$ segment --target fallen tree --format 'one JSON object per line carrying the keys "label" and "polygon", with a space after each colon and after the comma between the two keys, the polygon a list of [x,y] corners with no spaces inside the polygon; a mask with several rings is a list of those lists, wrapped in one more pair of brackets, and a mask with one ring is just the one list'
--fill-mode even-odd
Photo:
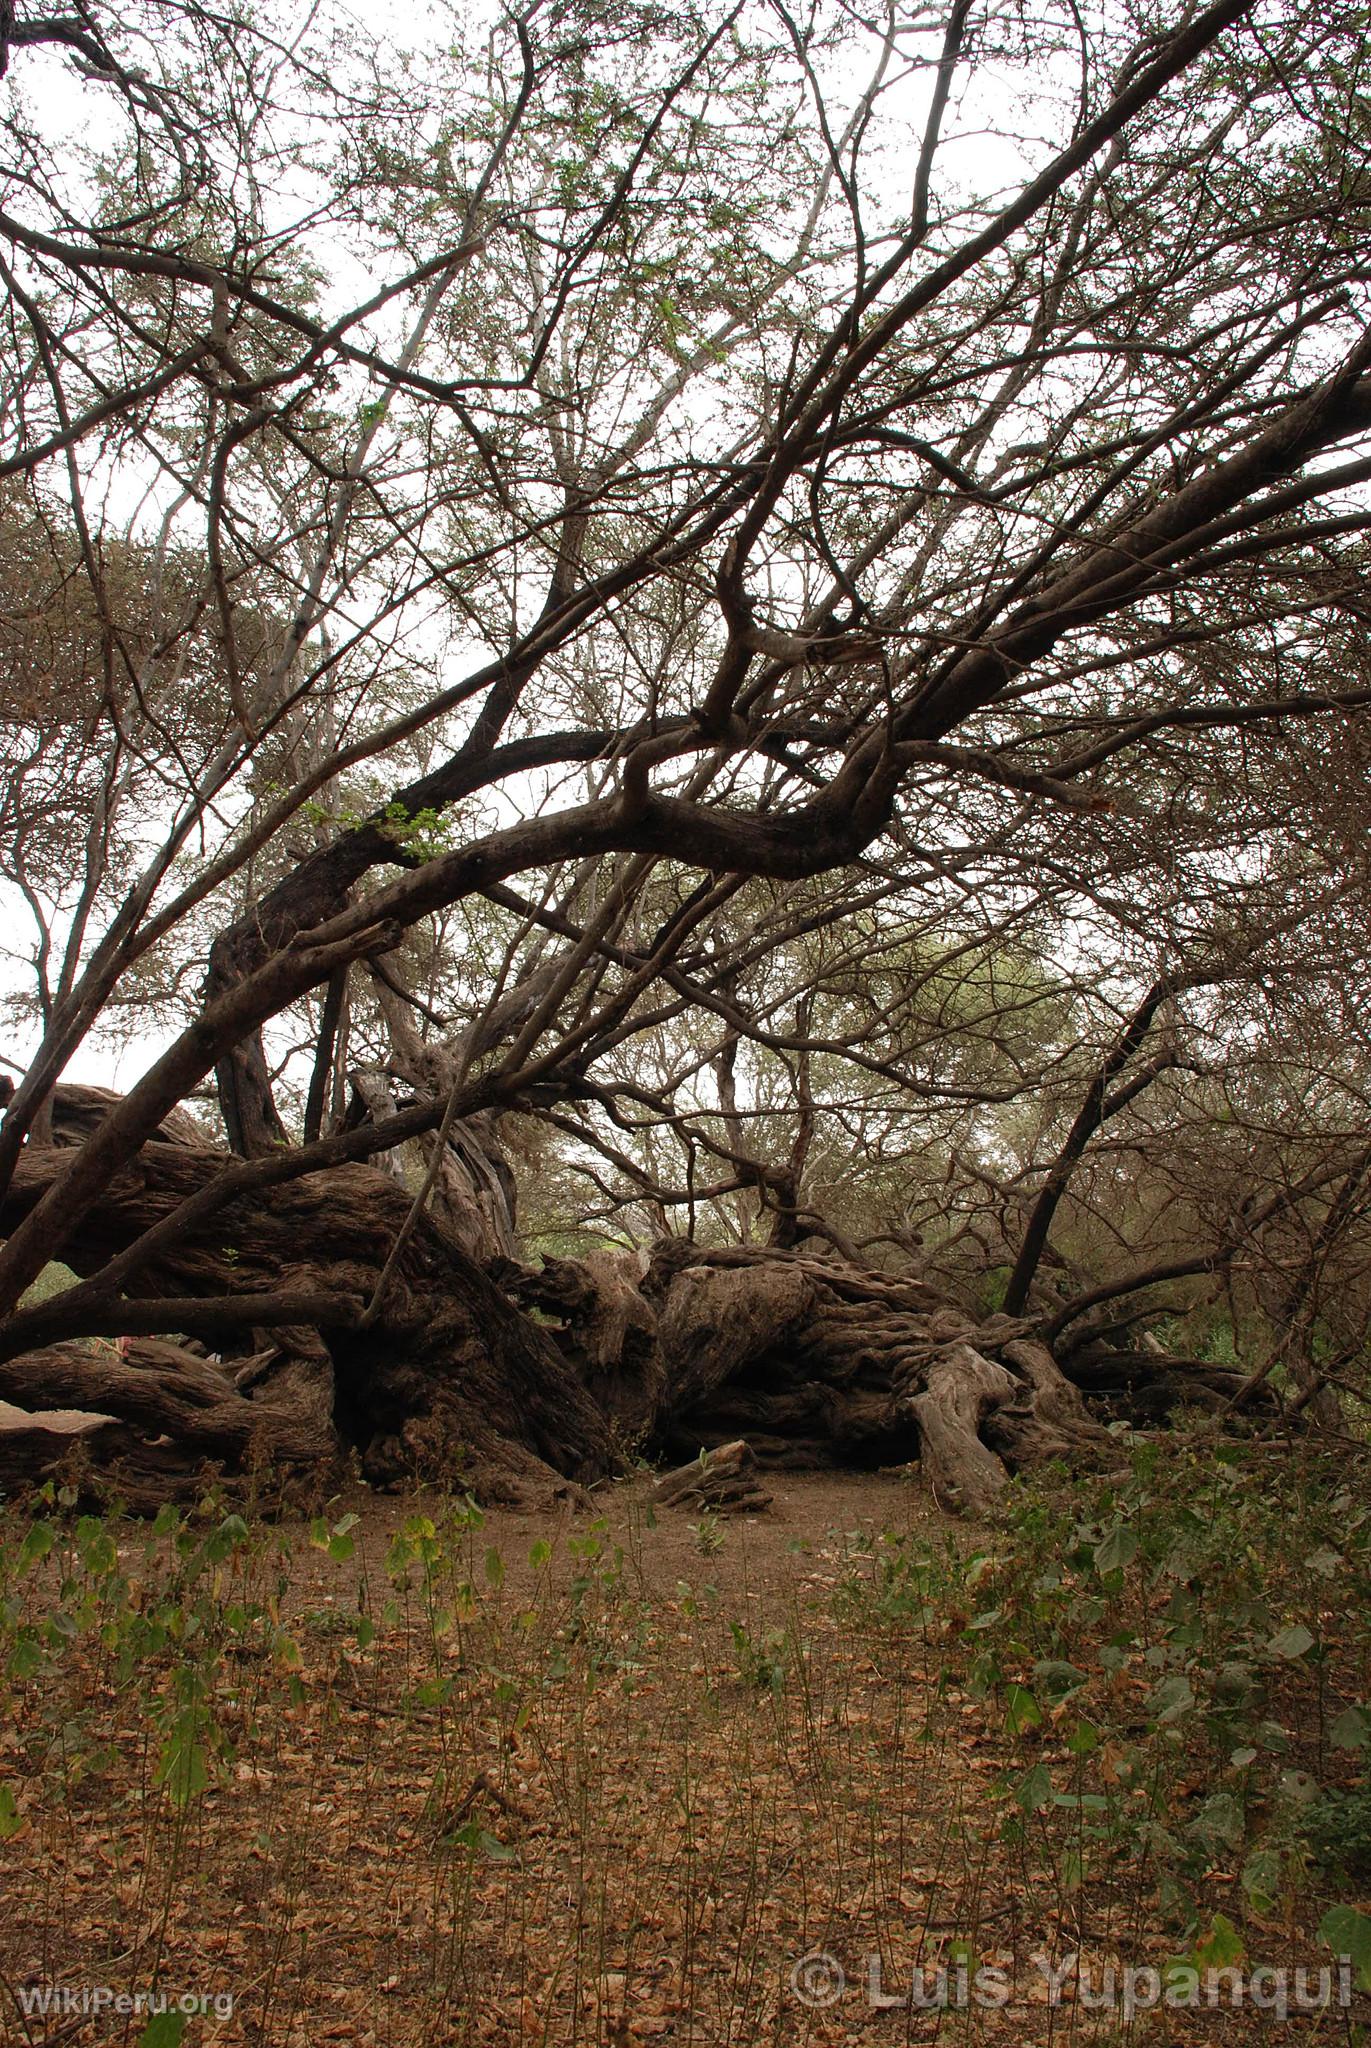
{"label": "fallen tree", "polygon": [[[1012,1475],[1058,1460],[1077,1468],[1107,1456],[1111,1441],[1081,1387],[1103,1395],[1109,1413],[1154,1419],[1184,1399],[1217,1408],[1232,1398],[1241,1376],[1155,1354],[1080,1349],[1067,1375],[1026,1318],[975,1316],[915,1277],[878,1272],[841,1256],[773,1246],[708,1249],[671,1237],[647,1255],[606,1252],[529,1267],[501,1255],[480,1263],[463,1242],[508,1242],[508,1227],[491,1230],[490,1131],[462,1134],[477,1215],[463,1232],[460,1184],[449,1175],[439,1216],[405,1184],[398,1150],[390,1168],[348,1161],[220,1198],[230,1161],[180,1115],[110,1181],[66,1249],[79,1284],[19,1310],[0,1329],[0,1397],[22,1413],[0,1437],[0,1485],[9,1489],[77,1464],[137,1509],[195,1489],[207,1471],[331,1483],[352,1463],[375,1484],[421,1479],[505,1500],[605,1478],[634,1454],[687,1463],[714,1452],[747,1470],[741,1499],[759,1496],[755,1468],[868,1468],[918,1462],[938,1504],[951,1512],[991,1513]],[[0,1233],[14,1229],[56,1181],[67,1149],[113,1098],[77,1088],[58,1091],[51,1145],[26,1147],[0,1209]]]}
{"label": "fallen tree", "polygon": [[[943,1300],[922,1282],[772,1247],[706,1251],[678,1239],[660,1245],[634,1288],[626,1260],[552,1261],[540,1271],[506,1276],[518,1299],[560,1317],[560,1341],[619,1424],[647,1451],[685,1458],[744,1439],[764,1467],[872,1467],[918,1461],[937,1500],[950,1511],[989,1512],[1013,1474],[1058,1458],[1074,1466],[1101,1458],[1111,1441],[1025,1322],[1005,1317],[981,1320]],[[623,1302],[626,1287],[640,1306],[635,1314]]]}
{"label": "fallen tree", "polygon": [[[762,1460],[879,1461],[920,1451],[950,1501],[989,1499],[1012,1467],[1095,1449],[1072,1360],[1114,1338],[1118,1300],[1224,1274],[1274,1340],[1234,1399],[1280,1369],[1315,1413],[1367,1347],[1364,855],[1371,338],[1357,234],[1360,29],[1307,6],[1257,25],[1246,2],[1081,15],[1078,90],[1061,88],[1061,23],[1010,9],[991,34],[961,6],[888,30],[842,7],[798,33],[785,11],[652,13],[597,46],[591,91],[580,29],[534,38],[517,10],[477,50],[416,47],[397,102],[392,49],[329,6],[286,57],[247,23],[205,40],[193,9],[92,5],[8,28],[15,66],[67,66],[100,141],[48,190],[29,171],[53,152],[21,89],[0,142],[25,208],[5,215],[14,386],[0,435],[0,824],[8,907],[32,924],[14,1015],[42,1026],[0,1122],[0,1300],[12,1386],[65,1386],[83,1338],[202,1338],[215,1355],[105,1371],[114,1425],[234,1464],[356,1454],[368,1471],[594,1476],[632,1443],[671,1455],[746,1435]],[[519,1278],[507,1193],[478,1119],[536,1117],[587,1195],[562,1209],[618,1235],[770,1238],[769,1253]],[[124,1098],[88,1105],[73,1147],[52,1094],[77,1052],[156,1013],[166,1038]],[[984,127],[981,65],[1043,110],[1042,134],[978,194],[960,168]],[[938,1238],[949,1291],[1006,1273],[1008,1321],[992,1323],[863,1267],[863,1244],[923,1259]],[[271,107],[326,171],[258,260]],[[912,193],[881,168],[912,76],[931,82]],[[462,144],[433,189],[404,167],[458,106]],[[228,1154],[172,1123],[214,1074]],[[168,174],[155,206],[108,209],[150,150]],[[1148,1362],[1104,1365],[1120,1413],[1158,1390]],[[58,1259],[88,1282],[58,1308],[18,1307]],[[361,182],[333,146],[340,108],[383,172]],[[1093,1246],[1136,1261],[1101,1286]]]}
{"label": "fallen tree", "polygon": [[[606,1422],[564,1358],[534,1321],[519,1313],[446,1229],[421,1212],[394,1178],[363,1164],[347,1164],[242,1197],[194,1221],[123,1278],[116,1296],[99,1281],[18,1312],[0,1332],[0,1397],[31,1410],[54,1405],[90,1409],[180,1445],[186,1473],[211,1456],[230,1468],[334,1461],[350,1448],[371,1480],[427,1475],[497,1494],[524,1479],[594,1478],[610,1468]],[[66,1252],[77,1275],[102,1275],[110,1261],[190,1202],[220,1174],[227,1159],[213,1147],[151,1142],[111,1181]],[[197,1334],[219,1344],[218,1363],[161,1356],[156,1374],[137,1352],[117,1371],[106,1350],[77,1355],[70,1340],[80,1334],[128,1335],[150,1324],[164,1334]],[[26,1148],[0,1213],[0,1232],[14,1228],[61,1172],[63,1147]],[[206,1432],[206,1405],[217,1419]]]}

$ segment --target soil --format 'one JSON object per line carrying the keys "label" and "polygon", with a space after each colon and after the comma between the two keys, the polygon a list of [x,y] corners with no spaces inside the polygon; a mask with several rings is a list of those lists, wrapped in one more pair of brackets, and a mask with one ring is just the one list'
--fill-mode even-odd
{"label": "soil", "polygon": [[[0,1690],[0,1793],[13,1786],[18,1820],[0,1802],[0,2040],[152,2048],[314,2048],[323,2041],[365,2048],[750,2048],[934,2042],[1014,2048],[1136,2042],[1171,2048],[1285,2038],[1253,2013],[1166,2017],[1118,2031],[1119,2012],[1053,2007],[1035,1956],[1156,1964],[1171,1952],[1137,1859],[1075,1891],[1057,1882],[1054,1846],[1017,1827],[1008,1782],[1035,1758],[1068,1768],[1060,1729],[1007,1730],[1003,1706],[958,1684],[970,1614],[947,1600],[928,1614],[879,1606],[883,1531],[924,1559],[993,1543],[987,1529],[946,1520],[915,1474],[774,1475],[766,1513],[719,1518],[653,1507],[646,1473],[539,1514],[505,1510],[474,1517],[438,1495],[353,1493],[327,1504],[326,1521],[255,1524],[234,1552],[186,1573],[202,1527],[182,1546],[138,1523],[109,1523],[138,1627],[162,1630],[121,1673],[107,1616],[54,1630],[46,1616],[80,1607],[65,1535],[35,1571],[14,1568],[26,1517],[0,1522],[11,1596],[46,1646],[47,1665]],[[93,1992],[132,1999],[149,1992],[206,2001],[182,2035],[89,2003]],[[969,2004],[956,1970],[967,1953],[1005,1988],[1000,2003]],[[21,2004],[53,1986],[88,2003],[24,2017]],[[203,1749],[203,1781],[172,1797],[188,1744]]]}

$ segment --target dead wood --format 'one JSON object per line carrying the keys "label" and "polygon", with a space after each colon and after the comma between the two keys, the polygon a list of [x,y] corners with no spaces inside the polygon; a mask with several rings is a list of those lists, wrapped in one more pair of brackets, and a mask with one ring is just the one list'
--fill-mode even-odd
{"label": "dead wood", "polygon": [[[1029,1338],[1029,1324],[1003,1316],[979,1322],[920,1282],[770,1247],[709,1251],[673,1239],[658,1246],[638,1290],[655,1315],[655,1328],[627,1313],[620,1297],[629,1274],[622,1263],[610,1274],[590,1261],[555,1261],[553,1271],[516,1281],[522,1296],[562,1319],[557,1338],[565,1350],[603,1378],[631,1377],[648,1448],[679,1461],[685,1474],[744,1440],[762,1466],[876,1466],[922,1460],[924,1472],[945,1508],[988,1513],[1012,1474],[1057,1459],[1073,1465],[1098,1463],[1111,1442],[1045,1348]],[[635,1355],[628,1371],[629,1329]]]}
{"label": "dead wood", "polygon": [[[445,1140],[431,1208],[413,1200],[429,1168],[400,1150],[378,1167],[349,1163],[241,1193],[214,1211],[193,1207],[228,1162],[184,1119],[170,1120],[93,1205],[67,1255],[78,1275],[95,1275],[154,1229],[146,1258],[101,1290],[99,1282],[12,1317],[0,1334],[0,1392],[30,1416],[0,1457],[0,1473],[61,1455],[39,1413],[66,1407],[94,1419],[80,1431],[81,1454],[94,1465],[119,1461],[146,1496],[177,1486],[209,1459],[230,1474],[270,1468],[334,1469],[349,1452],[376,1484],[424,1477],[506,1498],[604,1476],[631,1449],[673,1460],[681,1498],[722,1506],[760,1505],[759,1468],[920,1464],[942,1506],[976,1515],[993,1511],[1011,1475],[1057,1460],[1076,1467],[1107,1460],[1111,1442],[1074,1384],[1024,1319],[974,1317],[915,1278],[863,1269],[854,1259],[770,1246],[707,1249],[673,1238],[649,1258],[607,1251],[526,1268],[504,1255],[513,1205],[501,1209],[501,1165],[492,1131],[468,1131],[472,1162]],[[1134,1403],[1168,1394],[1182,1361],[1100,1354],[1071,1361],[1076,1377],[1109,1389],[1123,1372]],[[13,1229],[41,1198],[61,1167],[61,1144],[25,1151],[0,1214],[0,1233]],[[116,1100],[99,1090],[58,1090],[53,1132],[65,1141]],[[356,1076],[355,1114],[394,1109],[380,1074]],[[1225,1399],[1232,1375],[1186,1371],[1185,1391]],[[137,1335],[217,1343],[218,1357]],[[118,1350],[77,1340],[95,1331],[129,1340]]]}
{"label": "dead wood", "polygon": [[[243,1331],[238,1349],[252,1356],[251,1371],[210,1426],[195,1417],[194,1368],[188,1359],[177,1386],[121,1375],[95,1353],[67,1359],[64,1403],[174,1436],[190,1459],[205,1449],[205,1436],[236,1465],[257,1454],[287,1462],[355,1450],[368,1476],[386,1483],[415,1475],[483,1487],[490,1496],[516,1497],[532,1484],[600,1477],[612,1463],[607,1421],[561,1353],[429,1215],[418,1219],[374,1324],[357,1326],[412,1204],[404,1188],[368,1166],[348,1165],[255,1192],[193,1226],[123,1283],[127,1294],[162,1300],[167,1333],[177,1332],[176,1302],[198,1298],[294,1292],[320,1303],[313,1325]],[[78,1274],[91,1274],[196,1194],[228,1162],[211,1148],[153,1142],[108,1186],[65,1255]],[[50,1185],[62,1163],[56,1147],[24,1153],[0,1216],[0,1232],[11,1230]],[[58,1369],[52,1360],[22,1368],[32,1395]],[[43,1309],[45,1335],[60,1336],[61,1297]],[[107,1335],[122,1335],[120,1303],[104,1303]],[[71,1315],[89,1314],[91,1300],[73,1289]],[[24,1321],[16,1316],[9,1327],[10,1348]]]}
{"label": "dead wood", "polygon": [[770,1506],[771,1496],[761,1484],[757,1457],[745,1440],[737,1440],[701,1454],[689,1463],[663,1476],[656,1484],[652,1497],[656,1506],[688,1506],[729,1513],[758,1512]]}

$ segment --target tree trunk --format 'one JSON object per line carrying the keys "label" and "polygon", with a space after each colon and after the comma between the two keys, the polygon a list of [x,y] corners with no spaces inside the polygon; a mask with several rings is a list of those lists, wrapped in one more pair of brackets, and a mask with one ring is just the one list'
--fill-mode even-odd
{"label": "tree trunk", "polygon": [[[414,1474],[511,1498],[524,1483],[601,1477],[612,1463],[607,1422],[562,1354],[530,1319],[520,1314],[438,1222],[422,1215],[413,1228],[374,1321],[363,1326],[363,1314],[411,1207],[410,1196],[387,1175],[350,1164],[256,1192],[203,1220],[124,1282],[125,1302],[76,1290],[15,1316],[0,1334],[0,1395],[29,1406],[60,1400],[172,1438],[191,1461],[210,1454],[237,1470],[263,1459],[291,1462],[357,1452],[365,1475],[382,1482]],[[89,1275],[204,1187],[228,1163],[220,1151],[162,1142],[149,1144],[106,1190],[65,1255],[78,1274]],[[222,1333],[225,1363],[218,1371],[182,1353],[155,1376],[60,1342],[76,1329],[102,1328],[114,1337],[142,1320],[138,1303],[150,1299],[166,1333],[194,1326]],[[0,1233],[13,1229],[61,1170],[61,1148],[26,1151],[0,1214]],[[233,1371],[233,1349],[253,1355]],[[307,1304],[310,1323],[292,1321]]]}
{"label": "tree trunk", "polygon": [[616,1415],[633,1423],[641,1447],[679,1460],[698,1459],[744,1439],[762,1466],[875,1466],[920,1460],[937,1499],[949,1510],[983,1513],[992,1509],[1011,1474],[1058,1458],[1076,1467],[1108,1456],[1112,1441],[1024,1323],[1001,1316],[981,1325],[917,1282],[771,1248],[706,1252],[671,1239],[659,1247],[637,1293],[642,1309],[634,1314],[623,1299],[629,1272],[624,1261],[556,1261],[539,1273],[510,1273],[506,1281],[521,1300],[562,1318],[557,1340],[598,1391],[612,1385]]}
{"label": "tree trunk", "polygon": [[[508,1244],[480,1199],[499,1183],[495,1166],[447,1182],[443,1212],[416,1211],[411,1187],[369,1165],[348,1164],[255,1189],[211,1211],[193,1207],[228,1162],[179,1114],[103,1191],[67,1252],[72,1267],[94,1280],[13,1315],[0,1329],[0,1396],[27,1413],[0,1431],[0,1484],[74,1453],[90,1467],[112,1466],[121,1492],[140,1505],[187,1486],[207,1459],[231,1475],[266,1466],[334,1476],[349,1453],[377,1483],[415,1476],[511,1499],[526,1486],[598,1479],[636,1450],[684,1463],[711,1452],[740,1498],[754,1498],[753,1466],[871,1467],[920,1462],[937,1501],[952,1512],[991,1513],[1011,1475],[1057,1459],[1076,1467],[1112,1457],[1112,1441],[1028,1322],[1002,1315],[980,1321],[918,1281],[773,1246],[711,1251],[665,1239],[649,1260],[614,1252],[527,1269],[501,1255],[486,1269],[472,1254]],[[1233,1377],[1144,1354],[1094,1353],[1073,1360],[1072,1372],[1110,1397],[1226,1399]],[[59,1090],[52,1147],[26,1149],[0,1213],[0,1234],[14,1229],[57,1177],[65,1150],[110,1101],[103,1091]],[[152,1228],[162,1232],[137,1263],[101,1286],[101,1271]],[[217,1356],[198,1356],[190,1336],[219,1344]]]}
{"label": "tree trunk", "polygon": [[[475,1261],[482,1265],[516,1256],[515,1220],[516,1192],[514,1178],[499,1142],[495,1120],[489,1112],[480,1112],[373,1156],[373,1164],[414,1194],[427,1186],[426,1209]],[[367,1120],[381,1121],[406,1105],[385,1074],[376,1069],[359,1069],[351,1075],[352,1101],[344,1122],[345,1129]]]}

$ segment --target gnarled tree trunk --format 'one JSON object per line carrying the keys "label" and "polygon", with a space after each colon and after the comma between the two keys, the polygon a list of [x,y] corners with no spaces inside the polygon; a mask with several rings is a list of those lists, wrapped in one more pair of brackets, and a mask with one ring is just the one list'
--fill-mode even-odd
{"label": "gnarled tree trunk", "polygon": [[1025,1323],[1002,1316],[980,1324],[919,1283],[774,1248],[705,1252],[675,1239],[660,1246],[640,1287],[636,1314],[622,1299],[630,1279],[624,1261],[555,1261],[541,1272],[506,1275],[518,1298],[562,1318],[557,1340],[600,1388],[612,1386],[616,1414],[634,1425],[640,1447],[682,1460],[744,1439],[763,1466],[872,1466],[920,1460],[936,1496],[948,1510],[987,1512],[1012,1474],[1057,1458],[1078,1466],[1106,1456],[1111,1441]]}
{"label": "gnarled tree trunk", "polygon": [[[117,1301],[74,1290],[13,1318],[0,1333],[0,1396],[28,1408],[52,1405],[60,1376],[61,1404],[100,1412],[148,1432],[171,1434],[190,1462],[207,1454],[228,1465],[327,1459],[354,1448],[368,1477],[388,1481],[411,1473],[509,1495],[524,1480],[595,1479],[612,1464],[607,1421],[563,1355],[536,1324],[518,1311],[441,1225],[426,1214],[411,1221],[412,1197],[390,1177],[363,1165],[344,1165],[254,1192],[199,1222],[139,1269]],[[229,1162],[208,1146],[151,1142],[107,1188],[65,1256],[78,1274],[97,1274],[107,1261],[202,1190]],[[219,1342],[223,1366],[183,1362],[159,1384],[153,1407],[145,1364],[120,1371],[96,1349],[79,1357],[65,1340],[93,1331],[120,1336],[149,1323],[165,1334],[196,1332]],[[14,1228],[59,1172],[61,1150],[27,1149],[0,1214],[0,1233]],[[374,1316],[367,1315],[382,1273],[405,1226],[410,1230]],[[194,1418],[202,1404],[224,1411],[208,1433]]]}
{"label": "gnarled tree trunk", "polygon": [[[210,1208],[206,1192],[230,1163],[187,1117],[174,1117],[102,1193],[66,1255],[91,1282],[12,1316],[0,1330],[0,1397],[27,1412],[0,1447],[0,1485],[48,1469],[75,1449],[138,1506],[193,1482],[207,1460],[232,1473],[264,1465],[333,1475],[350,1452],[373,1481],[421,1477],[501,1496],[604,1476],[634,1450],[681,1462],[724,1447],[747,1466],[877,1466],[920,1461],[937,1500],[948,1510],[985,1514],[995,1507],[1011,1474],[1057,1459],[1078,1467],[1108,1457],[1112,1440],[1025,1319],[976,1319],[919,1281],[774,1246],[708,1251],[673,1238],[650,1257],[608,1252],[527,1269],[503,1255],[509,1235],[491,1228],[499,1171],[476,1164],[464,1184],[459,1149],[440,1213],[414,1203],[413,1178],[354,1163],[268,1184]],[[103,1091],[60,1090],[51,1146],[26,1149],[0,1213],[0,1233],[13,1229],[56,1178],[64,1149],[110,1101]],[[1221,1400],[1225,1389],[1181,1362],[1116,1354],[1079,1368]],[[156,1229],[137,1266],[108,1264]],[[488,1132],[470,1138],[488,1164]]]}

